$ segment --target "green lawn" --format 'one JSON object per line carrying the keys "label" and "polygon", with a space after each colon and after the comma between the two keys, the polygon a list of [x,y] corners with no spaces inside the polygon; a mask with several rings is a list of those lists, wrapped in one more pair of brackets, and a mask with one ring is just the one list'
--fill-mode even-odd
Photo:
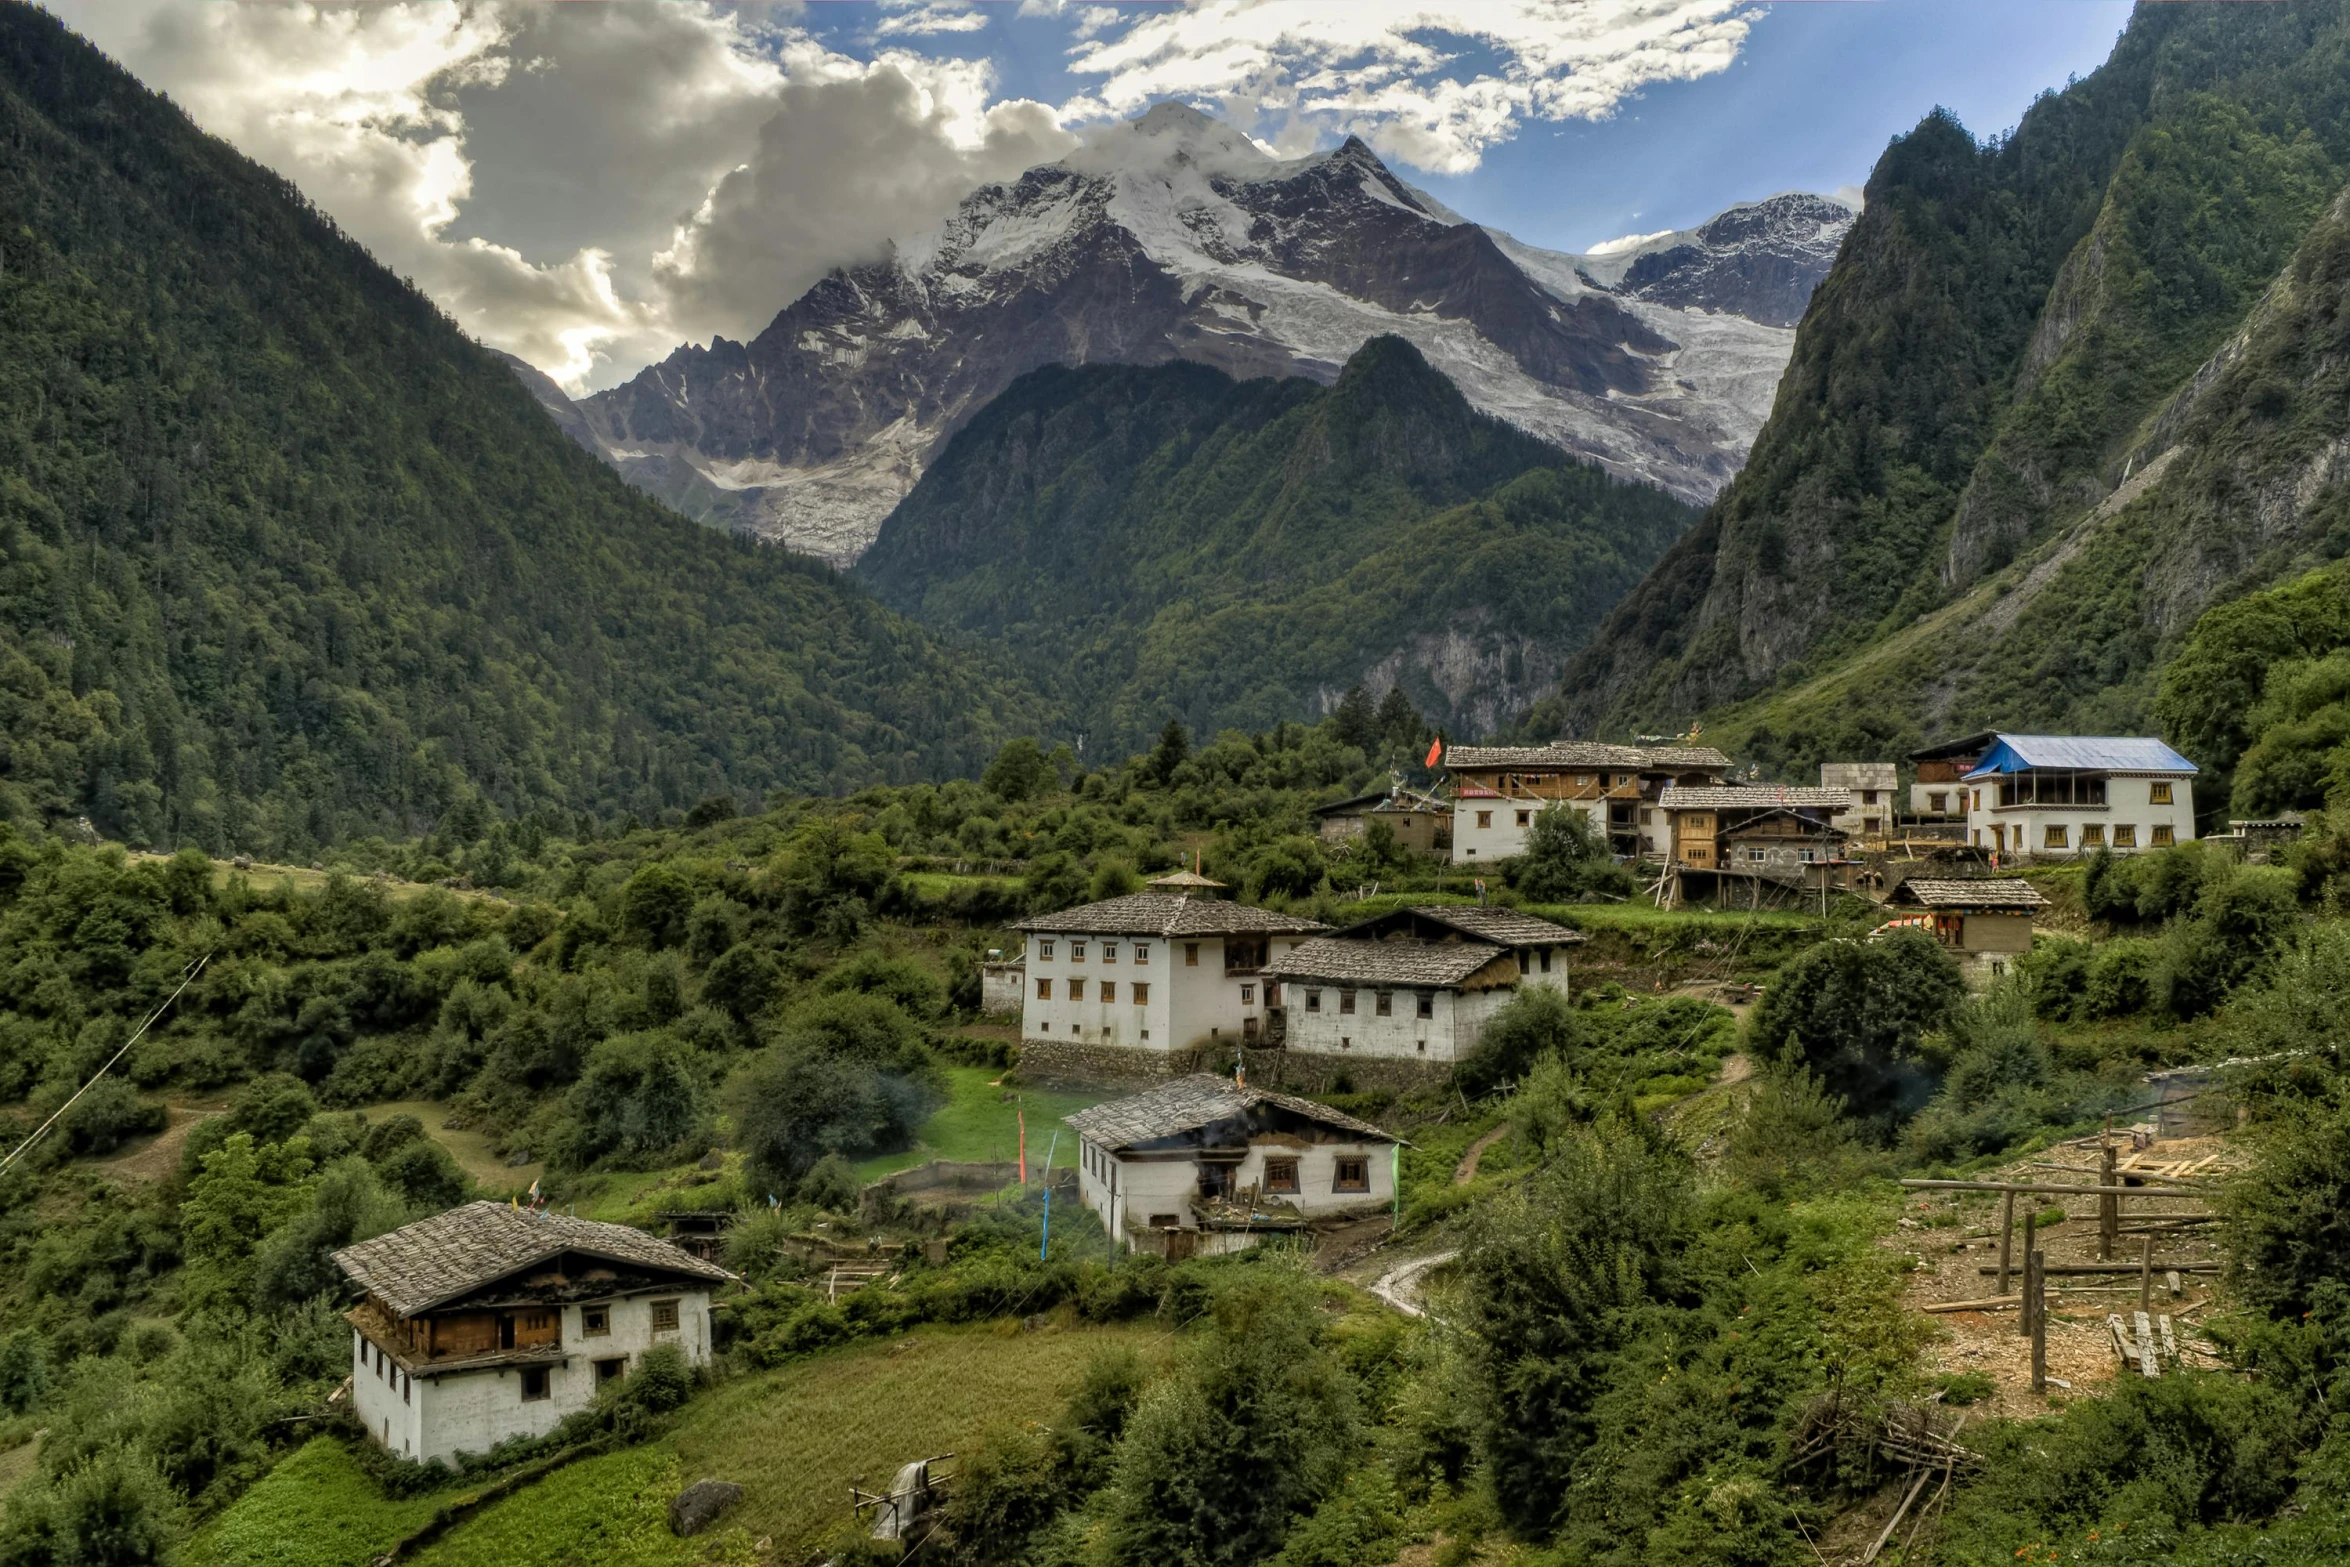
{"label": "green lawn", "polygon": [[1007,1102],[997,1080],[1004,1076],[1003,1069],[947,1066],[949,1101],[920,1128],[915,1148],[866,1160],[857,1167],[858,1179],[868,1181],[933,1160],[980,1161],[1013,1159],[1018,1146],[1018,1115],[1025,1110],[1032,1170],[1041,1169],[1057,1128],[1061,1130],[1055,1165],[1072,1166],[1076,1159],[1075,1135],[1063,1128],[1063,1117],[1100,1102],[1106,1095],[1019,1088],[1016,1102]]}
{"label": "green lawn", "polygon": [[359,1567],[426,1522],[460,1487],[407,1500],[389,1500],[353,1461],[340,1439],[321,1436],[297,1450],[194,1536],[180,1559],[181,1567]]}
{"label": "green lawn", "polygon": [[1012,889],[1020,885],[1017,878],[983,875],[956,875],[951,872],[902,872],[902,880],[927,897],[940,897],[960,888],[982,886],[997,889]]}

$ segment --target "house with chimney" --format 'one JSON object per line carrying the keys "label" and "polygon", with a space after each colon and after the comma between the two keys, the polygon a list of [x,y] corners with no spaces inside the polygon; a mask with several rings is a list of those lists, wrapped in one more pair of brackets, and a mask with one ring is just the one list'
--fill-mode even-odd
{"label": "house with chimney", "polygon": [[1616,745],[1573,740],[1537,747],[1450,747],[1443,758],[1454,779],[1452,858],[1454,864],[1488,863],[1524,853],[1535,812],[1558,807],[1579,810],[1617,855],[1664,859],[1670,848],[1670,829],[1660,802],[1666,789],[1722,784],[1729,771],[1728,757],[1712,747]]}
{"label": "house with chimney", "polygon": [[1218,1076],[1191,1073],[1135,1095],[1097,1105],[1066,1117],[1079,1139],[1079,1195],[1099,1217],[1114,1243],[1175,1258],[1244,1249],[1272,1236],[1300,1236],[1318,1223],[1381,1211],[1393,1203],[1397,1137],[1328,1106]]}
{"label": "house with chimney", "polygon": [[1042,1075],[1097,1080],[1191,1072],[1205,1050],[1266,1044],[1273,1006],[1266,971],[1274,962],[1329,927],[1315,920],[1230,901],[1221,885],[1192,871],[1154,880],[1144,891],[1020,921],[1027,992],[1022,1005],[1023,1068]]}
{"label": "house with chimney", "polygon": [[544,1435],[661,1344],[675,1345],[692,1365],[712,1356],[710,1296],[733,1276],[714,1262],[628,1226],[478,1200],[334,1252],[334,1260],[364,1298],[346,1314],[353,1332],[353,1408],[371,1438],[397,1456],[425,1462],[448,1461],[461,1452],[484,1452],[507,1438]]}

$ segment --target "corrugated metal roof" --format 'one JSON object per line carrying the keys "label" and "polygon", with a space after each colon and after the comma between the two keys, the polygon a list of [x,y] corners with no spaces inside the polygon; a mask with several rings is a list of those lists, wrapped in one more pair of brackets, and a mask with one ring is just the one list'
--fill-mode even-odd
{"label": "corrugated metal roof", "polygon": [[2054,768],[2112,772],[2144,772],[2195,775],[2197,766],[2157,738],[2018,735],[1999,733],[1968,778],[1989,776],[2035,768]]}

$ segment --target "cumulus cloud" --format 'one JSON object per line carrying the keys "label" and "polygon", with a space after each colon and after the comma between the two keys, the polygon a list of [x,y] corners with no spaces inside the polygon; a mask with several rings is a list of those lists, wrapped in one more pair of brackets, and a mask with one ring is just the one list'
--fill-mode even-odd
{"label": "cumulus cloud", "polygon": [[737,329],[744,320],[762,321],[838,263],[880,257],[890,241],[940,219],[971,189],[1053,160],[1077,145],[1050,108],[1030,101],[989,102],[990,75],[983,65],[892,53],[858,68],[838,62],[795,69],[748,160],[720,180],[656,262],[655,273],[682,319],[700,330]]}
{"label": "cumulus cloud", "polygon": [[1719,73],[1735,60],[1753,19],[1741,0],[1483,0],[1473,6],[1431,4],[1424,0],[1199,0],[1103,27],[1071,50],[1072,71],[1100,79],[1095,95],[1111,114],[1126,114],[1162,96],[1213,101],[1287,150],[1303,150],[1331,131],[1361,135],[1382,154],[1433,172],[1466,173],[1524,121],[1606,117],[1628,97],[1649,86]]}

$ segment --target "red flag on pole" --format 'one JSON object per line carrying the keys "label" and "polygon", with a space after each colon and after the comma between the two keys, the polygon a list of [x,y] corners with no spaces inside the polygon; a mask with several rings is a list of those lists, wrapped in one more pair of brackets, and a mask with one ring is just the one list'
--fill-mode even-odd
{"label": "red flag on pole", "polygon": [[1433,739],[1424,763],[1424,767],[1431,768],[1436,766],[1441,755],[1443,747],[1441,735]]}

